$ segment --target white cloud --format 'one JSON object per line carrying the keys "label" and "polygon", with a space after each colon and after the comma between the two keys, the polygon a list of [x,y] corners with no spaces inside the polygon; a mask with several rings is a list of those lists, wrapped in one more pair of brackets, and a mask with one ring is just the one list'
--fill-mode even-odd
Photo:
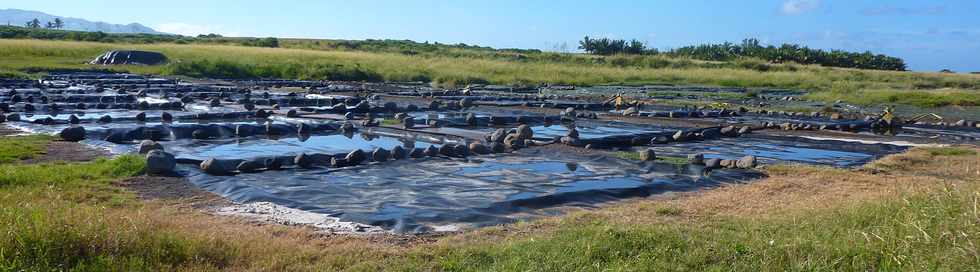
{"label": "white cloud", "polygon": [[781,13],[787,15],[796,15],[808,12],[819,8],[820,4],[820,0],[788,0],[783,3],[781,9]]}
{"label": "white cloud", "polygon": [[230,31],[220,26],[206,26],[189,24],[187,23],[176,22],[174,23],[166,23],[160,24],[155,27],[157,31],[188,36],[196,36],[202,34],[209,34],[213,33],[225,36],[240,36],[237,31]]}

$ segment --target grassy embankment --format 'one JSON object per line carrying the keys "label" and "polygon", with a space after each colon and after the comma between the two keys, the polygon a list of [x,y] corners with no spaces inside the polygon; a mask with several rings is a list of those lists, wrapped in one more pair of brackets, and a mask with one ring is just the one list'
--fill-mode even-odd
{"label": "grassy embankment", "polygon": [[[771,166],[767,170],[771,178],[675,198],[635,200],[598,210],[573,212],[567,216],[474,231],[415,245],[398,245],[379,239],[316,236],[292,227],[255,225],[194,212],[170,202],[142,202],[110,181],[139,173],[143,160],[130,156],[87,163],[27,165],[15,162],[0,165],[0,270],[239,270],[438,270],[461,271],[494,270],[714,270],[969,270],[980,266],[980,217],[977,204],[980,198],[980,159],[975,148],[922,148],[876,161],[861,171],[802,166]],[[34,138],[5,138],[6,143],[33,142]]]}
{"label": "grassy embankment", "polygon": [[[447,86],[458,86],[473,83],[516,84],[540,84],[544,83],[586,85],[611,84],[697,84],[722,86],[795,88],[816,91],[810,98],[827,101],[842,100],[858,103],[886,102],[924,106],[964,105],[980,105],[980,76],[974,75],[839,69],[791,64],[769,64],[754,60],[741,60],[733,62],[709,62],[660,56],[622,56],[600,57],[575,54],[540,53],[527,55],[453,49],[418,55],[383,52],[317,49],[264,48],[226,45],[192,44],[122,44],[29,40],[0,40],[0,75],[19,76],[61,68],[80,69],[90,68],[85,62],[109,49],[138,49],[164,52],[173,60],[168,65],[152,67],[120,66],[111,69],[130,72],[197,77],[242,78],[263,77],[271,78],[385,81],[425,81]],[[284,41],[283,46],[309,47],[299,43]]]}

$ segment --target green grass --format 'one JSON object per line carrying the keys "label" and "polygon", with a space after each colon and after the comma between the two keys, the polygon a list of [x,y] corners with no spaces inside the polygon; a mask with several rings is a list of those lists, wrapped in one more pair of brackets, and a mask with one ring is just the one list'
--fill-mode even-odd
{"label": "green grass", "polygon": [[617,151],[612,153],[613,156],[621,159],[628,160],[640,160],[640,155],[638,152],[622,151]]}
{"label": "green grass", "polygon": [[403,123],[399,120],[395,119],[385,119],[381,120],[381,122],[382,125],[390,126],[399,125]]}
{"label": "green grass", "polygon": [[687,92],[665,91],[649,91],[646,96],[667,96],[672,97],[685,98],[689,96],[693,96],[697,98],[701,98],[717,100],[742,100],[751,98],[756,96],[757,92],[747,92],[743,93],[733,92]]}
{"label": "green grass", "polygon": [[[663,163],[678,165],[683,165],[688,164],[688,160],[685,158],[677,157],[661,156],[657,156],[655,160],[656,162]],[[610,154],[615,157],[626,160],[640,160],[640,156],[639,152],[617,151]]]}
{"label": "green grass", "polygon": [[947,106],[980,106],[980,91],[974,90],[949,89],[937,90],[916,90],[872,89],[870,90],[855,90],[843,92],[839,91],[827,91],[815,92],[805,95],[806,99],[830,102],[840,100],[852,104],[867,106],[871,105],[894,104],[902,104],[928,108]]}
{"label": "green grass", "polygon": [[[601,219],[584,219],[562,224],[553,235],[459,248],[448,247],[431,254],[443,269],[450,271],[509,271],[530,269],[534,271],[570,271],[574,270],[605,271],[645,270],[658,271],[692,270],[697,271],[776,271],[799,270],[809,271],[928,270],[959,271],[974,270],[980,263],[977,248],[980,219],[974,208],[976,187],[964,188],[948,187],[940,192],[907,196],[902,199],[846,207],[832,211],[806,212],[784,217],[759,219],[729,218],[696,224],[620,225]],[[677,215],[674,210],[658,211],[659,216]]]}
{"label": "green grass", "polygon": [[932,156],[958,156],[977,155],[976,151],[972,149],[963,148],[959,147],[923,147],[922,149],[926,150]]}
{"label": "green grass", "polygon": [[38,153],[52,139],[49,135],[0,137],[0,229],[0,271],[96,270],[115,268],[165,267],[169,263],[188,261],[188,253],[195,247],[174,233],[160,233],[138,232],[135,222],[108,213],[112,210],[137,207],[138,203],[130,194],[110,184],[114,180],[135,175],[142,171],[144,161],[136,156],[124,156],[113,159],[100,159],[87,163],[58,163],[24,164],[15,162]]}
{"label": "green grass", "polygon": [[[125,237],[129,229],[120,224],[125,222],[105,214],[114,207],[134,205],[133,197],[108,183],[114,180],[138,174],[143,168],[143,160],[135,156],[124,156],[114,159],[101,159],[88,163],[0,164],[0,219],[0,248],[4,256],[0,260],[0,268],[16,270],[41,270],[81,268],[92,265],[120,262],[138,263],[156,260],[148,254],[166,253],[173,237],[158,237],[154,239],[143,239],[139,237]],[[166,256],[157,256],[154,258],[171,258]]]}
{"label": "green grass", "polygon": [[47,144],[54,137],[46,135],[31,135],[29,136],[14,136],[0,137],[0,164],[20,161],[33,158],[40,153],[44,151]]}

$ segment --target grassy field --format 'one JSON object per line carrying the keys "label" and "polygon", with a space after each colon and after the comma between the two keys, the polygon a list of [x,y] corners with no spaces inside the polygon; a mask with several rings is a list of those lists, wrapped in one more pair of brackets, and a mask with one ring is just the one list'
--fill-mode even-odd
{"label": "grassy field", "polygon": [[[921,103],[917,100],[908,102],[924,105],[980,105],[977,93],[980,88],[980,75],[879,71],[829,68],[791,64],[768,64],[751,60],[743,60],[730,63],[708,62],[652,56],[624,56],[600,57],[572,54],[554,54],[554,58],[523,59],[494,56],[481,57],[474,54],[422,55],[376,52],[244,47],[227,45],[175,44],[116,44],[60,41],[24,40],[0,40],[0,76],[26,76],[55,69],[91,69],[85,62],[109,49],[138,49],[164,52],[172,59],[168,65],[150,67],[136,66],[117,66],[110,69],[140,73],[197,77],[242,78],[266,77],[270,78],[387,81],[423,81],[445,86],[459,86],[474,83],[515,84],[563,84],[586,85],[614,84],[694,84],[722,86],[795,88],[819,92],[813,98],[865,102],[863,92],[882,93],[923,92],[938,98]],[[906,103],[899,94],[897,99],[885,100]]]}
{"label": "grassy field", "polygon": [[12,138],[8,137],[0,137],[0,163],[9,163],[32,158],[39,152],[43,151],[45,145],[54,137],[46,135],[32,135],[30,136],[25,136]]}
{"label": "grassy field", "polygon": [[[980,266],[980,215],[976,204],[980,199],[980,159],[975,148],[922,148],[876,161],[864,169],[850,170],[793,165],[768,167],[769,179],[672,198],[634,200],[597,210],[573,212],[569,215],[451,235],[432,242],[391,243],[381,239],[315,235],[296,227],[255,225],[230,218],[210,216],[167,201],[143,202],[111,181],[138,174],[144,163],[138,157],[128,156],[85,163],[50,163],[30,165],[10,161],[0,166],[0,270],[116,270],[123,271],[156,270],[344,270],[367,271],[387,270],[506,271],[706,270],[824,271],[857,270],[929,270],[968,271]],[[36,138],[4,138],[8,143],[33,142]]]}

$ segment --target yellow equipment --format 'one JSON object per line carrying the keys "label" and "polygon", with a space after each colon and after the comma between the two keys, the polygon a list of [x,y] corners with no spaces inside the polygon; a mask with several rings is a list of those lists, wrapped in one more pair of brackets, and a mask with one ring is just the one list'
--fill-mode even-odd
{"label": "yellow equipment", "polygon": [[605,101],[604,103],[610,103],[614,104],[616,110],[622,110],[623,106],[624,106],[628,105],[628,101],[626,99],[623,95],[625,93],[620,93],[616,95],[615,95],[611,98]]}

